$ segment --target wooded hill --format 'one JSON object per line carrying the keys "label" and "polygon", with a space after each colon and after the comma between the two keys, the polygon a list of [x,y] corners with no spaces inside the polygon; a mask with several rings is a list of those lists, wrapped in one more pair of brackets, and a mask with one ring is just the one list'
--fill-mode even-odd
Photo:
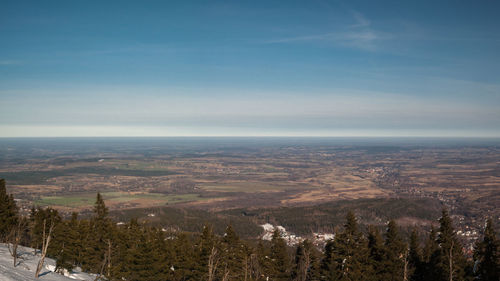
{"label": "wooded hill", "polygon": [[41,265],[45,256],[56,258],[58,270],[80,267],[85,271],[97,273],[102,280],[288,280],[427,280],[479,280],[498,281],[500,274],[500,242],[491,220],[487,221],[483,236],[476,245],[473,259],[466,259],[461,244],[454,231],[451,219],[446,210],[442,211],[439,228],[430,230],[425,241],[419,241],[416,228],[409,237],[401,234],[395,221],[389,221],[383,234],[375,227],[369,227],[367,231],[361,231],[354,213],[349,212],[342,229],[335,233],[335,239],[328,241],[324,249],[318,249],[307,239],[295,247],[288,247],[277,229],[274,233],[271,241],[254,241],[241,239],[230,224],[223,235],[216,235],[209,224],[199,233],[167,232],[147,224],[141,224],[134,220],[120,226],[109,218],[108,211],[100,194],[97,194],[93,215],[87,219],[79,219],[75,212],[70,219],[62,219],[56,210],[49,208],[33,208],[30,215],[25,217],[19,215],[13,196],[6,194],[5,180],[0,180],[0,240],[10,245],[14,266],[17,258],[16,248],[19,244],[41,249]]}

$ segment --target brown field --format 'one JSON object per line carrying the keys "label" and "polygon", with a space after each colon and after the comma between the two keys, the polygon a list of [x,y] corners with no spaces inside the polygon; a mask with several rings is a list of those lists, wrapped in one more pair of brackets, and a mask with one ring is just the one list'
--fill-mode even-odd
{"label": "brown field", "polygon": [[28,208],[33,204],[50,205],[66,211],[81,211],[91,209],[96,192],[104,192],[107,206],[113,210],[167,206],[178,206],[217,210],[303,205],[312,205],[329,201],[371,198],[402,197],[418,198],[429,197],[438,199],[446,206],[458,214],[465,213],[474,221],[483,216],[500,217],[500,149],[497,145],[481,146],[414,146],[404,145],[390,146],[308,145],[295,144],[230,148],[232,147],[173,149],[139,148],[116,151],[97,151],[93,148],[88,151],[78,147],[78,153],[70,154],[66,151],[40,149],[24,156],[21,161],[17,154],[10,161],[9,154],[0,148],[0,177],[6,178],[9,191],[22,200],[24,208]]}

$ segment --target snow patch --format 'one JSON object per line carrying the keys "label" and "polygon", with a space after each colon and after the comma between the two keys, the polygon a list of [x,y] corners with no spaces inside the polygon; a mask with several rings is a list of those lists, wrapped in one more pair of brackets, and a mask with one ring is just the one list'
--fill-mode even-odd
{"label": "snow patch", "polygon": [[[282,226],[278,225],[279,226],[274,226],[269,223],[261,225],[264,231],[261,237],[262,240],[272,241],[273,234],[276,229],[279,231],[281,238],[283,238],[289,246],[294,246],[300,243],[306,239],[306,238],[290,233]],[[328,241],[334,239],[335,234],[331,233],[313,233],[312,237],[309,237],[312,242],[317,246],[323,246]]]}
{"label": "snow patch", "polygon": [[[9,252],[7,244],[3,243],[0,243],[0,281],[30,281],[35,279],[35,273],[40,256],[34,254],[34,249],[27,247],[19,246],[18,251],[19,256],[18,263],[14,268],[13,259]],[[39,280],[57,281],[78,280],[89,280],[87,281],[95,280],[96,275],[82,272],[80,268],[76,268],[71,272],[66,271],[62,273],[65,275],[54,273],[56,261],[50,258],[45,258],[44,267],[40,273]]]}

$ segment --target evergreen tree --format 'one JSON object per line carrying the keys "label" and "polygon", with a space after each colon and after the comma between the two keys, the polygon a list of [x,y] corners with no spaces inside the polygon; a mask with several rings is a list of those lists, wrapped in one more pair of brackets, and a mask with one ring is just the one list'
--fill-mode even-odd
{"label": "evergreen tree", "polygon": [[117,227],[113,233],[112,239],[109,240],[112,244],[112,251],[110,260],[111,264],[111,270],[110,274],[112,279],[123,280],[130,279],[131,271],[132,270],[129,264],[134,261],[134,254],[138,254],[137,246],[139,240],[144,239],[143,234],[143,230],[135,218],[130,220],[130,222],[122,227]]}
{"label": "evergreen tree", "polygon": [[331,239],[325,244],[324,253],[321,263],[321,276],[322,280],[338,280],[338,272],[337,274],[338,266],[338,262],[335,245],[335,240]]}
{"label": "evergreen tree", "polygon": [[257,253],[258,267],[256,270],[256,275],[259,279],[257,280],[265,280],[269,278],[270,274],[272,271],[273,264],[271,258],[271,253],[269,243],[266,241],[259,241],[257,245],[257,249],[256,251]]}
{"label": "evergreen tree", "polygon": [[418,234],[416,228],[414,228],[411,233],[410,238],[409,249],[408,260],[409,276],[411,276],[408,280],[415,281],[423,281],[423,264],[418,238]]}
{"label": "evergreen tree", "polygon": [[79,266],[79,258],[81,254],[82,248],[82,244],[81,233],[79,232],[80,226],[80,222],[78,219],[78,212],[73,212],[71,218],[69,222],[67,222],[67,226],[68,230],[66,240],[66,254],[71,262],[74,266]]}
{"label": "evergreen tree", "polygon": [[423,262],[422,265],[422,280],[432,280],[439,275],[437,265],[437,260],[439,256],[439,245],[437,241],[437,230],[431,225],[431,230],[428,237],[425,242],[422,257]]}
{"label": "evergreen tree", "polygon": [[173,280],[180,281],[195,280],[199,280],[199,277],[195,274],[194,270],[198,261],[196,258],[196,252],[193,246],[193,243],[191,243],[187,234],[181,233],[183,234],[178,235],[174,245],[174,252],[176,253],[176,257],[174,263],[171,267],[174,273],[174,277]]}
{"label": "evergreen tree", "polygon": [[474,257],[476,261],[476,265],[475,274],[478,280],[489,281],[496,281],[500,280],[500,241],[494,229],[493,224],[491,219],[488,219],[484,231],[483,240],[477,243],[475,248]]}
{"label": "evergreen tree", "polygon": [[58,224],[54,231],[53,246],[55,248],[53,252],[53,256],[56,260],[56,270],[59,271],[65,269],[71,271],[77,262],[79,250],[81,247],[81,241],[79,240],[78,227],[77,213],[73,213],[71,220],[62,222]]}
{"label": "evergreen tree", "polygon": [[402,240],[399,234],[397,226],[394,220],[390,220],[387,226],[387,231],[385,235],[386,237],[384,245],[384,259],[383,266],[384,270],[381,276],[384,280],[391,281],[402,280],[404,275],[405,259],[407,254],[406,245]]}
{"label": "evergreen tree", "polygon": [[370,268],[368,258],[368,249],[367,244],[361,233],[358,229],[356,218],[352,212],[348,212],[346,219],[346,223],[344,226],[344,231],[338,234],[333,241],[329,241],[325,248],[325,255],[322,264],[322,278],[326,280],[341,280],[358,281],[365,280],[370,274]]}
{"label": "evergreen tree", "polygon": [[299,243],[296,249],[295,259],[292,274],[292,280],[298,281],[302,281],[319,280],[320,277],[319,272],[320,267],[319,259],[319,255],[313,244],[308,240],[304,240],[303,242]]}
{"label": "evergreen tree", "polygon": [[260,273],[260,267],[258,263],[258,257],[256,249],[247,243],[243,243],[244,261],[244,273],[243,280],[251,281],[258,280]]}
{"label": "evergreen tree", "polygon": [[127,264],[127,269],[128,273],[126,279],[132,281],[152,281],[159,280],[158,271],[157,265],[158,259],[153,248],[153,244],[145,230],[146,229],[141,229],[141,231],[139,234],[139,239],[135,243],[134,247],[130,248],[128,253]]}
{"label": "evergreen tree", "polygon": [[446,210],[442,210],[442,216],[439,221],[440,223],[439,233],[437,241],[439,245],[439,249],[436,261],[436,265],[437,271],[435,276],[436,280],[448,281],[457,280],[466,280],[466,260],[462,251],[462,246],[456,236],[452,225],[452,221]]}
{"label": "evergreen tree", "polygon": [[155,258],[154,259],[153,271],[158,280],[171,280],[174,278],[173,273],[170,268],[170,265],[174,262],[174,258],[173,247],[171,239],[166,239],[164,232],[160,229],[155,228],[151,230],[151,234],[150,234],[153,250],[152,254]]}
{"label": "evergreen tree", "polygon": [[429,263],[434,253],[438,251],[439,246],[437,242],[437,232],[433,225],[432,227],[431,225],[431,230],[430,230],[428,238],[426,239],[423,251],[422,256],[423,261]]}
{"label": "evergreen tree", "polygon": [[378,228],[371,226],[368,233],[368,244],[369,258],[371,266],[371,273],[368,278],[369,280],[378,281],[378,280],[382,281],[382,274],[384,270],[384,253],[385,255],[383,241]]}
{"label": "evergreen tree", "polygon": [[18,216],[18,210],[14,199],[12,195],[8,195],[6,191],[6,184],[4,179],[0,179],[0,242],[4,242],[13,227],[17,226]]}
{"label": "evergreen tree", "polygon": [[291,275],[290,268],[291,264],[287,246],[285,240],[281,236],[281,232],[276,228],[272,236],[271,245],[271,250],[270,254],[271,264],[270,272],[268,272],[270,280],[274,280],[278,281],[283,280],[289,280]]}
{"label": "evergreen tree", "polygon": [[[129,223],[121,226],[117,227],[113,234],[111,241],[112,241],[113,245],[111,256],[111,271],[110,275],[111,279],[116,280],[126,280],[128,275],[127,276],[129,267],[127,266],[129,250],[136,245],[136,241],[138,241],[139,230],[139,226],[136,220],[132,219]],[[135,240],[130,239],[131,235],[130,232],[136,232],[133,236]],[[130,230],[132,224],[136,226],[134,230]]]}
{"label": "evergreen tree", "polygon": [[[50,224],[54,224],[54,229],[59,228],[60,223],[62,219],[59,214],[58,211],[49,207],[44,209],[40,208],[34,209],[33,217],[33,221],[32,232],[31,230],[33,244],[35,247],[35,249],[41,249],[42,245],[44,230],[44,228],[46,232]],[[48,248],[47,253],[51,256],[55,256],[59,250],[61,245],[56,241],[54,244],[54,237],[52,237],[52,241]],[[51,235],[54,236],[55,232]]]}
{"label": "evergreen tree", "polygon": [[213,227],[210,225],[204,225],[202,233],[196,246],[198,254],[197,257],[198,261],[195,270],[196,280],[214,280],[216,271],[220,264],[221,252],[220,248],[218,244],[217,238],[213,232]]}
{"label": "evergreen tree", "polygon": [[111,221],[107,216],[108,210],[100,193],[97,194],[94,210],[94,216],[91,218],[87,237],[84,242],[85,246],[83,249],[82,269],[98,273],[102,272],[106,263],[106,253],[108,250],[108,245],[109,241],[112,237],[112,233],[113,231]]}
{"label": "evergreen tree", "polygon": [[220,271],[222,279],[229,278],[228,280],[244,280],[245,272],[245,256],[246,256],[244,244],[240,240],[238,236],[230,224],[226,229],[221,245],[221,271]]}

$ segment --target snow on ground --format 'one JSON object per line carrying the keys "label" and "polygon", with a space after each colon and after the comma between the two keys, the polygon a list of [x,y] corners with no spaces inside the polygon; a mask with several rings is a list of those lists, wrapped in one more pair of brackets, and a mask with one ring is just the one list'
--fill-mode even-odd
{"label": "snow on ground", "polygon": [[[10,254],[7,245],[8,244],[0,243],[0,281],[22,281],[35,280],[35,273],[38,262],[40,258],[39,255],[34,256],[34,249],[26,247],[19,246],[18,253],[20,256],[16,267],[13,266],[13,258]],[[65,276],[54,272],[55,268],[55,260],[49,258],[45,258],[44,266],[40,274],[39,280],[62,281],[75,280],[95,280],[95,275],[84,273],[77,270],[71,273],[66,272]]]}
{"label": "snow on ground", "polygon": [[260,226],[264,229],[264,233],[261,238],[263,240],[268,240],[268,241],[272,240],[274,230],[277,229],[279,232],[281,237],[286,241],[287,245],[291,246],[295,246],[296,245],[304,240],[302,237],[294,235],[295,234],[288,233],[284,227],[279,225],[275,227],[271,224],[267,223],[263,225]]}
{"label": "snow on ground", "polygon": [[[288,232],[283,226],[276,226],[276,227],[269,223],[261,225],[264,231],[261,237],[262,240],[266,240],[271,241],[273,236],[275,229],[279,230],[280,235],[285,241],[289,246],[294,246],[305,240],[305,237],[298,236]],[[313,233],[312,237],[309,237],[312,242],[317,246],[321,246],[321,249],[325,245],[328,240],[334,239],[335,235],[332,233]]]}

